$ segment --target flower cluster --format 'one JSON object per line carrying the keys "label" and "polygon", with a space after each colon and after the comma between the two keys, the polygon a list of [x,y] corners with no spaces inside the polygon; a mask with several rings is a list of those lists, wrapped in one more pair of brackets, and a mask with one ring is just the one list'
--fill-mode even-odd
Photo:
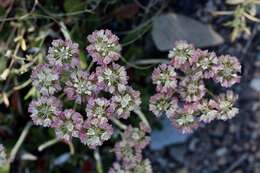
{"label": "flower cluster", "polygon": [[152,173],[151,165],[149,160],[147,159],[143,159],[142,154],[142,149],[144,149],[148,144],[150,140],[151,139],[145,135],[150,132],[150,129],[146,127],[143,123],[140,123],[140,127],[139,128],[130,126],[128,126],[122,136],[122,140],[117,143],[116,142],[115,149],[117,162],[114,163],[112,168],[110,168],[109,173],[116,173],[120,172],[127,173]]}
{"label": "flower cluster", "polygon": [[150,110],[157,116],[164,114],[171,120],[173,125],[184,133],[189,133],[204,123],[209,123],[216,119],[225,120],[233,118],[238,113],[238,109],[234,105],[238,97],[230,90],[227,91],[218,95],[210,90],[205,84],[206,83],[214,82],[218,83],[225,88],[229,88],[240,81],[241,66],[237,58],[227,55],[223,55],[217,58],[216,53],[193,48],[194,46],[184,41],[179,41],[175,43],[175,47],[170,51],[168,57],[172,60],[167,64],[162,64],[155,68],[152,76],[153,84],[155,84],[157,93],[150,98]]}
{"label": "flower cluster", "polygon": [[58,39],[59,40],[55,40],[52,42],[52,46],[53,47],[49,48],[47,57],[48,61],[51,66],[59,66],[68,69],[71,67],[69,66],[75,66],[79,64],[79,59],[77,58],[79,55],[79,53],[78,44],[74,43],[73,42],[69,40],[65,41]]}
{"label": "flower cluster", "polygon": [[7,163],[6,157],[6,153],[3,145],[1,143],[0,145],[0,167],[4,165],[5,165],[6,161]]}
{"label": "flower cluster", "polygon": [[105,65],[109,64],[114,61],[118,60],[121,56],[120,51],[121,53],[121,46],[119,43],[119,38],[115,35],[109,30],[105,29],[107,30],[101,30],[93,32],[92,34],[87,37],[88,41],[91,43],[88,47],[87,45],[87,50],[93,59],[93,61],[98,63],[100,65]]}
{"label": "flower cluster", "polygon": [[[114,122],[120,121],[121,118],[126,119],[130,116],[132,111],[139,110],[139,105],[141,104],[140,93],[128,85],[128,77],[125,67],[114,62],[120,58],[121,47],[118,37],[108,30],[100,30],[92,33],[88,38],[90,45],[86,48],[92,59],[96,64],[91,63],[87,69],[82,69],[79,65],[79,52],[78,45],[69,40],[54,40],[51,47],[49,48],[46,63],[38,66],[33,71],[31,77],[34,86],[39,92],[40,97],[30,103],[28,111],[30,112],[34,124],[45,127],[53,128],[58,139],[70,142],[73,138],[77,138],[84,144],[93,149],[101,145],[112,137],[113,133],[116,129],[114,127]],[[143,146],[147,143],[143,141],[139,144]],[[139,154],[144,147],[139,146]],[[142,138],[145,138],[145,133],[142,133]]]}

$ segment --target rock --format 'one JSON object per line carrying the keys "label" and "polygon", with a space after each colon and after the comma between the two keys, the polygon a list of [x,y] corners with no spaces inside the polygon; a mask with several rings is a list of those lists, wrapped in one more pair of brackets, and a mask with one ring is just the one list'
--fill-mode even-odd
{"label": "rock", "polygon": [[250,83],[250,87],[259,92],[260,92],[260,77],[256,77],[258,78],[254,78]]}
{"label": "rock", "polygon": [[217,150],[216,153],[216,154],[218,157],[223,156],[227,153],[227,148],[221,148]]}
{"label": "rock", "polygon": [[191,18],[173,13],[168,13],[170,14],[165,14],[157,17],[153,20],[153,24],[152,35],[154,41],[157,48],[162,51],[166,51],[172,49],[175,41],[180,40],[185,40],[189,42],[189,43],[193,43],[196,47],[206,47],[211,46],[218,45],[224,42],[224,40],[218,33],[213,30],[211,26],[202,23]]}
{"label": "rock", "polygon": [[153,150],[159,150],[165,147],[166,146],[174,144],[178,144],[186,142],[186,141],[190,135],[188,134],[183,134],[179,132],[172,126],[170,121],[166,118],[165,118],[161,120],[162,126],[163,127],[162,130],[153,130],[151,134],[151,139],[150,148]]}
{"label": "rock", "polygon": [[187,150],[187,147],[184,145],[174,145],[176,146],[172,146],[170,150],[170,155],[176,160],[181,163],[184,163],[184,157]]}

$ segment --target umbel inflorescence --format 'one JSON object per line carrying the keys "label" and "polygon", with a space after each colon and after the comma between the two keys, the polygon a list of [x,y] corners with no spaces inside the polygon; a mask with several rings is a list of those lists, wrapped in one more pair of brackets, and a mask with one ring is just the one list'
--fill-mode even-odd
{"label": "umbel inflorescence", "polygon": [[[90,148],[95,149],[113,136],[114,132],[120,128],[123,132],[118,133],[122,135],[122,141],[116,144],[115,150],[116,150],[117,161],[111,169],[111,173],[122,171],[122,172],[133,173],[140,170],[147,173],[151,172],[149,161],[142,158],[142,150],[148,144],[149,138],[145,135],[150,132],[148,126],[141,123],[140,127],[127,126],[121,123],[119,119],[128,119],[132,111],[138,110],[141,103],[140,97],[140,93],[129,86],[127,73],[125,67],[115,63],[121,56],[121,46],[119,43],[119,38],[108,30],[101,30],[93,32],[87,39],[91,43],[86,48],[89,54],[92,58],[92,62],[87,69],[80,68],[79,53],[78,45],[69,40],[54,40],[51,47],[49,48],[46,63],[37,66],[33,71],[31,77],[33,84],[40,94],[40,97],[30,103],[29,107],[29,111],[34,124],[45,127],[54,128],[57,138],[69,142],[74,138],[78,138],[81,142]],[[149,168],[149,171],[144,170]]]}
{"label": "umbel inflorescence", "polygon": [[[217,57],[215,53],[193,48],[194,46],[184,41],[177,41],[174,48],[169,53],[170,62],[166,64],[162,64],[155,68],[152,77],[153,82],[156,86],[157,93],[150,98],[150,110],[158,117],[164,114],[171,120],[173,125],[183,133],[189,133],[203,124],[208,123],[216,119],[225,120],[233,118],[238,112],[238,108],[234,107],[237,96],[229,88],[240,81],[241,66],[237,58],[228,55],[224,55]],[[218,94],[212,91],[212,83],[219,84],[227,90],[223,93]]]}

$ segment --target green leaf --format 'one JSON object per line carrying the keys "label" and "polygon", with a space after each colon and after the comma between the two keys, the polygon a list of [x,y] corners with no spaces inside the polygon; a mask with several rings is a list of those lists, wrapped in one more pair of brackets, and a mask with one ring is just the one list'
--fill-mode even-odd
{"label": "green leaf", "polygon": [[9,173],[10,171],[10,166],[7,164],[2,167],[0,167],[0,173]]}
{"label": "green leaf", "polygon": [[3,74],[1,73],[5,70],[7,63],[7,58],[3,56],[0,56],[0,74]]}
{"label": "green leaf", "polygon": [[26,100],[30,98],[31,96],[32,98],[36,97],[37,93],[37,91],[35,87],[32,87],[29,91],[24,98],[24,100]]}
{"label": "green leaf", "polygon": [[86,69],[87,65],[87,58],[85,54],[85,52],[81,51],[80,52],[80,65],[82,69]]}
{"label": "green leaf", "polygon": [[0,7],[0,16],[4,16],[5,14],[5,9],[2,7]]}
{"label": "green leaf", "polygon": [[83,6],[81,0],[65,0],[64,4],[64,8],[66,12],[70,13],[71,12],[79,11],[84,9],[84,4]]}

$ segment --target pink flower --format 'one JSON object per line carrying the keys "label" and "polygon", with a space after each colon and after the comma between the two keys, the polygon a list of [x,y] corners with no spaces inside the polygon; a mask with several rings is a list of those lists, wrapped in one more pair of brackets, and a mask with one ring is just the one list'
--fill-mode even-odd
{"label": "pink flower", "polygon": [[111,101],[110,110],[113,111],[117,118],[122,118],[126,119],[130,116],[130,112],[139,108],[139,106],[141,103],[140,94],[139,92],[134,90],[130,87],[128,86],[125,91],[120,92],[112,96]]}
{"label": "pink flower", "polygon": [[156,86],[157,91],[164,92],[166,92],[171,91],[175,89],[177,85],[177,82],[175,68],[173,66],[165,64],[161,64],[161,65],[154,69],[152,76],[153,83],[157,85]]}
{"label": "pink flower", "polygon": [[209,101],[205,99],[204,100],[203,99],[199,105],[199,110],[201,113],[199,119],[200,121],[205,123],[209,123],[215,119],[216,119],[219,112],[217,111],[215,107],[215,103],[214,102],[216,101],[210,100]]}
{"label": "pink flower", "polygon": [[102,145],[104,141],[106,141],[110,139],[113,133],[113,129],[111,125],[109,124],[107,119],[103,117],[99,117],[101,118],[89,118],[86,120],[85,121],[79,135],[81,142],[88,145],[90,147],[88,148],[94,149],[98,146],[100,146]]}
{"label": "pink flower", "polygon": [[203,74],[203,77],[206,79],[213,78],[216,74],[217,73],[216,68],[218,64],[218,59],[215,53],[213,52],[204,51],[200,50],[196,50],[194,54],[194,56],[196,56],[197,61],[194,65],[193,70],[195,71],[199,69]]}
{"label": "pink flower", "polygon": [[223,120],[227,120],[233,118],[239,112],[238,108],[234,107],[234,105],[236,101],[238,98],[238,96],[234,94],[234,92],[229,90],[224,94],[220,94],[217,98],[216,102],[213,103],[213,106],[215,106],[219,113],[218,117],[216,118]]}
{"label": "pink flower", "polygon": [[103,30],[95,31],[90,35],[87,38],[90,43],[90,45],[86,48],[88,52],[93,59],[93,61],[98,63],[100,65],[106,65],[114,61],[118,60],[121,56],[120,54],[121,50],[121,46],[119,43],[119,38],[115,35],[109,30],[105,29],[107,30]]}
{"label": "pink flower", "polygon": [[53,40],[52,45],[53,46],[49,48],[47,58],[50,65],[54,67],[57,66],[59,66],[64,68],[67,70],[71,67],[79,66],[79,45],[75,43],[74,43],[70,40],[62,41],[64,40],[58,39],[57,40]]}
{"label": "pink flower", "polygon": [[95,77],[94,74],[89,75],[88,72],[80,70],[74,72],[70,75],[70,79],[66,82],[66,85],[64,91],[67,95],[68,99],[73,100],[77,101],[75,102],[82,104],[80,103],[86,102],[86,100],[94,95],[98,89],[94,82]]}
{"label": "pink flower", "polygon": [[214,76],[215,81],[219,82],[223,87],[230,87],[236,83],[240,82],[240,77],[237,73],[241,73],[241,66],[239,62],[236,57],[233,57],[228,55],[224,55],[219,57],[219,64],[216,68],[217,74],[216,72],[215,78]]}
{"label": "pink flower", "polygon": [[147,159],[143,160],[141,160],[135,163],[135,165],[133,167],[129,168],[121,164],[119,163],[121,162],[116,162],[114,163],[112,168],[110,168],[108,173],[152,173],[153,171],[152,172],[152,167],[150,161]]}
{"label": "pink flower", "polygon": [[198,104],[194,103],[192,104],[186,104],[181,108],[179,108],[176,112],[175,116],[172,117],[171,120],[173,124],[173,126],[179,130],[183,133],[189,133],[194,132],[192,131],[196,129],[200,126],[199,125],[198,121],[195,116],[197,111],[198,111]]}
{"label": "pink flower", "polygon": [[170,117],[175,111],[178,107],[178,101],[176,97],[172,97],[170,94],[162,93],[158,93],[156,94],[150,98],[149,105],[149,110],[151,111],[158,117],[166,113],[166,115]]}
{"label": "pink flower", "polygon": [[66,140],[67,141],[71,141],[71,138],[74,137],[79,137],[79,133],[81,128],[82,128],[83,123],[83,119],[80,113],[76,112],[72,109],[67,109],[58,116],[55,118],[53,127],[55,128],[55,131],[57,138]]}
{"label": "pink flower", "polygon": [[123,135],[123,140],[129,141],[128,142],[129,144],[137,150],[141,150],[140,151],[146,147],[149,143],[150,141],[150,137],[148,137],[147,138],[146,133],[149,133],[149,129],[145,128],[143,128],[144,126],[141,122],[139,125],[139,128],[135,127],[129,126],[128,127],[125,131]]}
{"label": "pink flower", "polygon": [[50,97],[41,97],[37,100],[33,100],[30,104],[28,110],[31,114],[31,116],[32,120],[35,125],[40,125],[44,127],[49,127],[53,126],[54,119],[61,113],[62,104],[61,103],[58,99],[52,96]]}
{"label": "pink flower", "polygon": [[196,57],[193,56],[194,50],[194,49],[193,45],[189,44],[185,41],[181,41],[176,41],[175,43],[175,47],[171,50],[169,52],[168,56],[171,60],[172,58],[172,64],[175,68],[179,69],[189,64],[190,65],[194,64],[197,60]]}
{"label": "pink flower", "polygon": [[96,118],[101,117],[105,117],[109,118],[111,117],[113,112],[110,112],[109,105],[110,107],[110,101],[104,98],[93,98],[91,97],[88,101],[86,109],[87,117],[94,117]]}
{"label": "pink flower", "polygon": [[56,93],[61,90],[61,86],[59,81],[60,77],[60,69],[59,67],[55,67],[51,68],[49,65],[45,64],[40,64],[34,68],[31,75],[32,83],[39,92],[43,95],[47,96],[52,95]]}
{"label": "pink flower", "polygon": [[106,91],[110,92],[112,94],[116,92],[117,91],[121,92],[126,89],[127,82],[128,78],[126,71],[124,67],[114,63],[112,63],[112,64],[106,67],[98,67],[96,68],[97,84],[100,88],[102,88]]}
{"label": "pink flower", "polygon": [[203,82],[200,78],[200,74],[197,75],[189,76],[185,78],[180,82],[179,90],[180,96],[181,94],[182,99],[188,102],[195,102],[201,100],[205,94],[205,87]]}
{"label": "pink flower", "polygon": [[135,150],[129,141],[125,140],[119,141],[121,142],[116,143],[115,147],[115,151],[117,160],[123,161],[122,162],[123,166],[128,169],[130,169],[134,167],[142,158],[141,150]]}

